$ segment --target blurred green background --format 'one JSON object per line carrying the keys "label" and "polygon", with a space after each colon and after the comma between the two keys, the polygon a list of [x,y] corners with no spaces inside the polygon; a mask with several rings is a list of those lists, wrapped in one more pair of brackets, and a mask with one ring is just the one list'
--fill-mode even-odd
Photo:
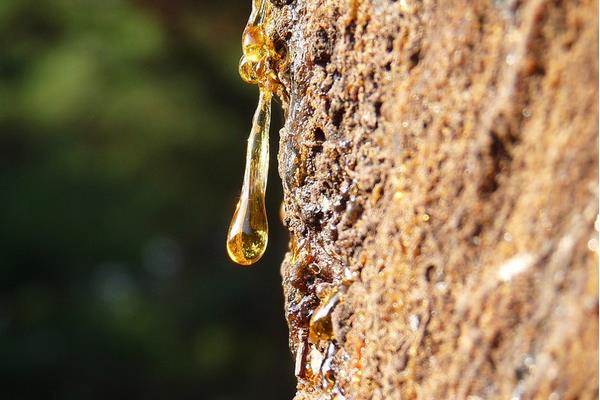
{"label": "blurred green background", "polygon": [[293,397],[293,364],[287,348],[287,329],[283,316],[279,266],[288,239],[276,216],[282,193],[274,159],[281,113],[274,108],[271,169],[268,204],[271,232],[268,253],[257,266],[240,269],[228,260],[224,246],[227,227],[241,186],[246,140],[258,94],[257,88],[243,84],[237,74],[241,34],[250,9],[250,0],[235,1],[165,0],[0,0],[0,399],[284,399]]}

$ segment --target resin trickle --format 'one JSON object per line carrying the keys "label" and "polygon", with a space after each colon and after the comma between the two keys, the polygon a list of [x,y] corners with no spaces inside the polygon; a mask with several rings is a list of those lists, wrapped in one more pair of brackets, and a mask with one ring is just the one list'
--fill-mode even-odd
{"label": "resin trickle", "polygon": [[268,239],[268,225],[265,204],[265,198],[269,161],[269,130],[271,114],[271,100],[273,93],[277,93],[280,86],[274,66],[278,66],[280,60],[270,39],[265,32],[265,20],[268,13],[268,3],[264,0],[253,0],[252,11],[242,37],[242,47],[243,53],[239,66],[240,76],[245,82],[259,86],[259,103],[254,116],[247,149],[245,172],[241,195],[228,230],[227,241],[227,251],[232,260],[241,265],[250,265],[259,260],[266,250]]}
{"label": "resin trickle", "polygon": [[229,229],[227,239],[227,250],[230,257],[234,262],[243,265],[250,265],[256,262],[264,253],[267,246],[268,236],[268,225],[265,204],[265,196],[269,159],[269,131],[271,108],[271,92],[260,90],[259,104],[254,116],[251,133],[248,142],[244,179],[240,199],[236,207]]}

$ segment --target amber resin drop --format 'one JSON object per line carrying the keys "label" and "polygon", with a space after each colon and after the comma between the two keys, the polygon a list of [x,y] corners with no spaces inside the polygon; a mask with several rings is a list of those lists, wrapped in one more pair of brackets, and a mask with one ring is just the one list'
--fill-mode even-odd
{"label": "amber resin drop", "polygon": [[242,36],[242,49],[243,53],[239,66],[240,76],[245,82],[258,85],[260,90],[259,103],[254,117],[248,145],[244,178],[241,195],[230,225],[227,238],[227,251],[233,261],[242,265],[251,265],[260,259],[266,250],[268,238],[268,226],[265,207],[265,196],[269,158],[268,142],[271,108],[271,98],[273,94],[280,94],[282,89],[277,70],[286,62],[275,49],[272,41],[266,33],[265,27],[270,9],[266,0],[252,0],[252,12]]}
{"label": "amber resin drop", "polygon": [[227,241],[227,250],[230,257],[233,261],[241,265],[251,265],[260,259],[266,250],[268,239],[268,225],[265,204],[265,196],[269,158],[269,131],[271,108],[271,92],[261,89],[258,106],[254,116],[251,132],[248,141],[244,179],[240,198],[228,230]]}

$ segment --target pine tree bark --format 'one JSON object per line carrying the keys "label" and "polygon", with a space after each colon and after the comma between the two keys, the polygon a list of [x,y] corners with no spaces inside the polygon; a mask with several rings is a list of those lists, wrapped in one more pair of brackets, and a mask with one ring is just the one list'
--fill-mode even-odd
{"label": "pine tree bark", "polygon": [[291,236],[290,249],[282,266],[286,313],[298,380],[297,399],[379,399],[598,398],[598,235],[595,225],[598,212],[598,9],[597,1],[503,0],[488,1],[344,0],[274,0],[270,30],[278,46],[287,45],[289,65],[284,77],[286,122],[280,133],[279,169],[284,185],[284,219]]}

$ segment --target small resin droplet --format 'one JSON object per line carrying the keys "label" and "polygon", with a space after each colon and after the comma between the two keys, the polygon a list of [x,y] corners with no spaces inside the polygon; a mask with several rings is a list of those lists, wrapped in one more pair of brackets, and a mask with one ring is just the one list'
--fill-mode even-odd
{"label": "small resin droplet", "polygon": [[340,293],[335,289],[326,295],[319,305],[314,311],[309,322],[309,342],[316,344],[321,340],[329,340],[334,336],[331,317],[334,309],[340,301]]}
{"label": "small resin droplet", "polygon": [[247,83],[252,84],[257,84],[259,81],[259,77],[257,73],[255,63],[251,63],[245,56],[242,56],[239,63],[239,74],[243,80]]}
{"label": "small resin droplet", "polygon": [[267,40],[264,33],[262,25],[254,26],[250,25],[245,28],[242,37],[242,48],[244,56],[253,62],[257,62],[267,56],[269,52],[266,44]]}
{"label": "small resin droplet", "polygon": [[265,206],[265,196],[269,158],[269,130],[271,107],[271,92],[261,89],[258,106],[254,116],[252,128],[248,142],[244,179],[241,196],[229,227],[227,238],[227,250],[230,257],[233,261],[241,265],[251,265],[260,259],[264,253],[267,246],[268,236],[268,225]]}
{"label": "small resin droplet", "polygon": [[286,218],[285,209],[285,204],[283,200],[280,205],[279,212],[279,216],[281,224],[285,226],[285,216]]}
{"label": "small resin droplet", "polygon": [[264,59],[255,62],[251,60],[245,56],[242,56],[240,60],[239,67],[239,74],[242,79],[247,83],[252,84],[262,84],[264,80],[267,84],[269,82],[265,79],[269,77],[266,71],[267,67]]}

